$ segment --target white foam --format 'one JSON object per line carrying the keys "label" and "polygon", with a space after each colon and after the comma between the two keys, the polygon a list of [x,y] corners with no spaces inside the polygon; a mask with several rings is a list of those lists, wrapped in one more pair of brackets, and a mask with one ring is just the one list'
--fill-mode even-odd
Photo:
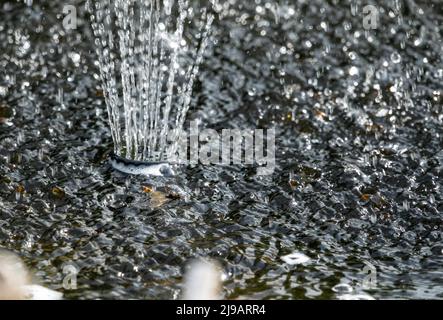
{"label": "white foam", "polygon": [[307,262],[311,259],[303,253],[295,252],[288,255],[282,256],[281,259],[282,260],[286,263],[290,265],[293,265],[302,264]]}
{"label": "white foam", "polygon": [[157,176],[174,175],[174,172],[169,164],[165,163],[161,163],[151,164],[147,163],[146,165],[137,165],[125,164],[112,159],[110,161],[113,168],[119,171],[127,174],[138,175],[153,176]]}

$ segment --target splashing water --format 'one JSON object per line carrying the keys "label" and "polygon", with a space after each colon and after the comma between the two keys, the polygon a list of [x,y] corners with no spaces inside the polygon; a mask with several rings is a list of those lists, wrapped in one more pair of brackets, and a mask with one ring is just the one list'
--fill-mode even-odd
{"label": "splashing water", "polygon": [[[211,29],[218,44],[199,71],[201,86],[192,93],[199,103],[195,116],[205,128],[277,128],[276,171],[269,177],[255,176],[253,168],[237,166],[190,166],[185,173],[168,180],[114,175],[103,164],[110,141],[101,98],[94,95],[96,55],[90,55],[92,40],[86,26],[80,22],[76,31],[63,29],[60,1],[39,1],[29,8],[21,1],[5,1],[0,6],[0,66],[0,246],[19,254],[45,287],[56,289],[62,285],[63,265],[72,259],[80,268],[78,290],[62,290],[66,299],[180,299],[183,295],[181,279],[190,258],[209,257],[218,260],[224,276],[221,295],[229,299],[442,299],[443,217],[443,152],[442,148],[443,122],[441,3],[437,0],[401,2],[403,19],[401,25],[392,2],[379,2],[379,30],[364,30],[362,9],[368,2],[360,0],[354,17],[348,1],[279,1],[277,22],[268,5],[278,1],[224,0]],[[372,264],[377,270],[376,288],[364,287],[367,263]],[[288,264],[281,258],[300,252],[311,259],[306,263]],[[193,23],[191,30],[195,36],[203,26]],[[114,72],[120,84],[121,74]],[[85,13],[78,9],[79,19]]]}
{"label": "splashing water", "polygon": [[208,37],[214,17],[203,8],[199,24],[200,33],[195,36],[186,34],[186,25],[195,14],[186,1],[180,0],[176,2],[172,0],[165,1],[153,0],[149,1],[131,0],[101,0],[87,2],[87,8],[90,13],[97,48],[98,60],[113,141],[115,154],[124,158],[141,161],[163,161],[171,159],[177,150],[179,138],[191,100],[192,87],[208,43]]}

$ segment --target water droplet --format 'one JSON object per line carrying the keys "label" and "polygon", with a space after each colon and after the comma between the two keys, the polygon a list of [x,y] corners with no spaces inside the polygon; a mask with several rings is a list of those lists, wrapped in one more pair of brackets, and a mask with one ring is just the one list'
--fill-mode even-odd
{"label": "water droplet", "polygon": [[414,40],[414,46],[420,46],[422,42],[422,39],[420,38],[418,38]]}
{"label": "water droplet", "polygon": [[397,86],[395,85],[393,85],[389,87],[389,91],[392,93],[398,92],[397,91]]}
{"label": "water droplet", "polygon": [[308,48],[308,49],[312,47],[312,42],[308,40],[307,39],[304,43],[306,48]]}
{"label": "water droplet", "polygon": [[399,54],[395,52],[391,54],[391,61],[396,64],[400,63],[401,62],[401,58],[400,54]]}
{"label": "water droplet", "polygon": [[376,117],[384,117],[388,114],[389,110],[387,108],[383,108],[381,109],[376,113]]}
{"label": "water droplet", "polygon": [[349,69],[349,75],[354,76],[359,74],[359,69],[357,67],[353,66]]}
{"label": "water droplet", "polygon": [[4,86],[0,86],[0,96],[6,96],[6,95],[8,92],[8,87]]}
{"label": "water droplet", "polygon": [[252,97],[256,95],[257,91],[258,90],[254,87],[248,90],[248,95]]}
{"label": "water droplet", "polygon": [[72,60],[75,65],[78,65],[79,61],[80,63],[81,55],[79,53],[71,52],[69,55],[70,59]]}

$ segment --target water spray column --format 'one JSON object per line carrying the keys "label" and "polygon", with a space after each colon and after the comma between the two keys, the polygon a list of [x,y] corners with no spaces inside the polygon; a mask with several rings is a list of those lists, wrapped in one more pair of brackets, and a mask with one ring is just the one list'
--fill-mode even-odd
{"label": "water spray column", "polygon": [[[214,17],[204,9],[196,14],[194,10],[189,10],[188,2],[183,0],[89,0],[86,5],[91,17],[91,23],[94,34],[100,73],[114,149],[111,155],[111,164],[117,170],[130,174],[161,175],[174,175],[171,159],[175,158],[180,136],[191,100],[192,89],[208,40],[209,33]],[[197,19],[200,25],[190,32],[189,24]]]}

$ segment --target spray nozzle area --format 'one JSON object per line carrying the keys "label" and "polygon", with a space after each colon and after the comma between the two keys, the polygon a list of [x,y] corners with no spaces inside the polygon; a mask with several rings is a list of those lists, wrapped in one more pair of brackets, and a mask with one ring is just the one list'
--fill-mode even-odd
{"label": "spray nozzle area", "polygon": [[113,152],[111,152],[110,157],[110,162],[113,168],[118,171],[128,174],[136,175],[157,176],[162,176],[166,177],[175,175],[174,171],[171,164],[165,161],[155,162],[143,161],[139,161],[127,159],[117,155]]}

